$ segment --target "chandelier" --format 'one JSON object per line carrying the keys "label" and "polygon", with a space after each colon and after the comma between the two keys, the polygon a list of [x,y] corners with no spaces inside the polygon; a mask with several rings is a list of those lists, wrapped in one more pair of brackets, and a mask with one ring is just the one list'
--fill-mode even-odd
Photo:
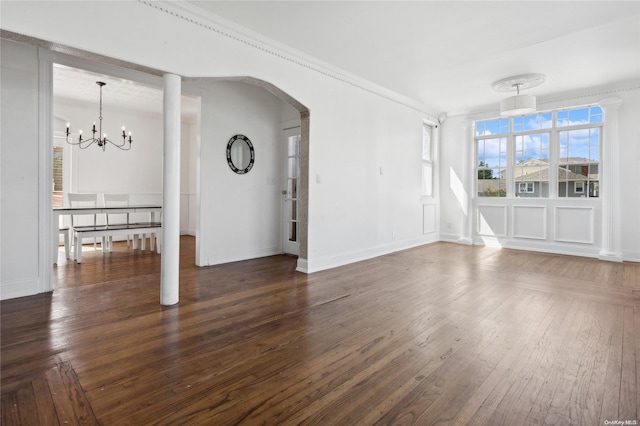
{"label": "chandelier", "polygon": [[86,149],[94,143],[104,151],[105,151],[107,143],[109,143],[122,150],[131,150],[132,136],[131,132],[126,133],[124,125],[122,128],[122,143],[117,143],[107,138],[107,134],[102,132],[102,123],[103,119],[102,112],[102,88],[107,84],[98,80],[96,83],[100,88],[99,120],[99,126],[96,130],[96,122],[93,123],[92,136],[90,139],[83,139],[82,130],[79,131],[79,135],[77,141],[70,139],[71,134],[69,122],[66,126],[66,142],[72,145],[76,145],[80,147],[80,149]]}

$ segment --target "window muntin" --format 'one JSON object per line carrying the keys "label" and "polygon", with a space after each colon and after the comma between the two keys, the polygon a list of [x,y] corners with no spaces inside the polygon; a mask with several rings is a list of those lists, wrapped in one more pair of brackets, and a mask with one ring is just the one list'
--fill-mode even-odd
{"label": "window muntin", "polygon": [[599,169],[603,119],[602,109],[596,105],[545,112],[510,118],[501,118],[475,122],[477,188],[477,195],[483,197],[492,196],[507,197],[507,187],[512,188],[509,196],[523,197],[598,197],[600,180]]}

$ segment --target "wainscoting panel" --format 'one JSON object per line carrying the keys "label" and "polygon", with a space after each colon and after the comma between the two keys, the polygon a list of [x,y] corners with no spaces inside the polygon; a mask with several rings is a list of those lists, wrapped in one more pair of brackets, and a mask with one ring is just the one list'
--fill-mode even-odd
{"label": "wainscoting panel", "polygon": [[478,212],[477,231],[479,235],[498,237],[503,237],[507,235],[507,205],[478,205]]}
{"label": "wainscoting panel", "polygon": [[590,207],[557,206],[554,212],[554,239],[557,241],[590,244],[594,244],[594,209]]}
{"label": "wainscoting panel", "polygon": [[513,237],[516,238],[539,239],[543,240],[547,238],[547,225],[546,214],[547,210],[545,206],[513,206]]}
{"label": "wainscoting panel", "polygon": [[423,204],[423,234],[428,234],[433,233],[437,231],[437,224],[436,205],[432,204]]}

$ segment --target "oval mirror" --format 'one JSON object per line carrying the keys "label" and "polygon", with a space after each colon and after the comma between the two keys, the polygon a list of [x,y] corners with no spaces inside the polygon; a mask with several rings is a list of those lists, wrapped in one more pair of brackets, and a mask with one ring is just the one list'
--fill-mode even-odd
{"label": "oval mirror", "polygon": [[254,148],[250,140],[245,135],[237,134],[230,139],[227,145],[226,151],[227,161],[231,169],[238,174],[245,174],[249,172],[253,166],[255,158]]}

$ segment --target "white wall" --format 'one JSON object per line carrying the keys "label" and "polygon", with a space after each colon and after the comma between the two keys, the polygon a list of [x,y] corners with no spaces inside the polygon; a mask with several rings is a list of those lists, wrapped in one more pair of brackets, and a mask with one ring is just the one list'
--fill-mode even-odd
{"label": "white wall", "polygon": [[[367,82],[355,82],[287,57],[255,43],[247,43],[236,37],[195,24],[191,18],[165,12],[156,3],[126,2],[11,2],[3,5],[2,24],[4,29],[188,77],[219,77],[250,76],[273,84],[306,106],[310,112],[308,228],[307,269],[312,272],[436,240],[438,233],[423,234],[423,201],[421,197],[421,139],[423,118],[432,118],[408,102],[388,94],[376,94]],[[245,192],[264,190],[256,196],[272,198],[267,194],[280,188],[266,184],[270,171],[253,171],[246,178],[263,180],[247,188]],[[207,227],[216,227],[221,215],[229,215],[230,207],[213,203],[203,210],[207,215],[200,220]],[[271,230],[258,227],[242,235],[251,234],[260,247],[271,247],[273,235]],[[58,25],[72,15],[76,22],[92,22],[92,29],[77,38],[77,27]],[[215,134],[208,132],[201,135],[200,151],[217,139],[208,139]],[[23,158],[25,168],[35,169],[35,156]],[[208,252],[216,254],[216,245],[225,242],[205,242]],[[219,176],[225,180],[216,183],[223,187],[238,176]],[[41,215],[49,213],[34,206],[32,214]],[[225,168],[215,168],[212,173],[230,173]],[[200,186],[201,195],[212,189]],[[202,159],[214,157],[202,152]],[[201,161],[200,169],[210,166]],[[241,204],[242,209],[256,206]],[[272,114],[261,110],[255,114]],[[231,241],[243,241],[244,236]]]}
{"label": "white wall", "polygon": [[[495,117],[499,114],[488,107],[471,115],[450,117],[442,127],[441,150],[441,219],[442,239],[450,241],[468,241],[467,237],[479,244],[493,244],[506,247],[597,257],[602,249],[602,212],[601,199],[539,199],[472,198],[469,211],[473,214],[470,233],[466,230],[467,216],[465,212],[469,193],[474,194],[472,168],[475,162],[468,159],[465,155],[473,155],[473,139],[469,136],[471,121]],[[640,191],[637,187],[637,172],[640,166],[640,135],[636,121],[640,114],[640,82],[629,82],[613,86],[592,88],[539,99],[539,109],[547,110],[598,103],[606,98],[617,97],[622,99],[618,120],[620,163],[611,165],[619,172],[620,185],[619,194],[620,208],[618,212],[620,220],[615,224],[621,231],[620,247],[623,260],[640,261],[640,222],[637,215],[640,208]],[[612,142],[606,140],[606,129],[603,145]],[[494,232],[499,235],[490,236]]]}
{"label": "white wall", "polygon": [[[616,93],[624,100],[619,112],[620,132],[620,157],[621,161],[620,168],[620,192],[621,196],[620,215],[621,245],[624,259],[640,262],[640,219],[639,215],[640,209],[640,191],[638,174],[640,170],[640,127],[637,122],[640,115],[640,89]],[[640,82],[635,86],[640,88]]]}
{"label": "white wall", "polygon": [[[200,149],[200,182],[202,210],[206,218],[199,232],[202,243],[199,252],[198,265],[209,265],[282,253],[281,222],[281,175],[284,168],[281,129],[284,107],[283,102],[264,89],[243,83],[223,82],[213,82],[206,85],[202,92],[203,111],[202,116],[202,139]],[[251,140],[255,151],[255,163],[249,173],[241,175],[234,173],[227,164],[226,149],[229,139],[236,134],[243,134]]]}
{"label": "white wall", "polygon": [[1,175],[0,192],[1,198],[0,225],[1,246],[0,287],[0,297],[4,299],[38,293],[44,291],[43,274],[39,264],[38,247],[41,236],[39,225],[41,215],[46,206],[42,206],[39,195],[39,153],[38,90],[39,84],[38,61],[38,49],[3,40],[0,46],[1,60],[1,110],[2,114],[1,137]]}
{"label": "white wall", "polygon": [[[162,193],[162,116],[154,114],[142,114],[138,112],[112,108],[105,106],[103,110],[103,130],[112,141],[121,143],[120,130],[123,124],[133,133],[132,150],[122,151],[108,144],[105,152],[95,144],[85,150],[75,146],[72,149],[72,165],[71,188],[72,192],[123,193]],[[97,122],[98,112],[98,105],[73,103],[54,99],[54,114],[70,123],[75,138],[79,129],[83,131],[83,137],[89,137],[92,123]],[[65,128],[53,129],[58,132],[64,132]]]}

